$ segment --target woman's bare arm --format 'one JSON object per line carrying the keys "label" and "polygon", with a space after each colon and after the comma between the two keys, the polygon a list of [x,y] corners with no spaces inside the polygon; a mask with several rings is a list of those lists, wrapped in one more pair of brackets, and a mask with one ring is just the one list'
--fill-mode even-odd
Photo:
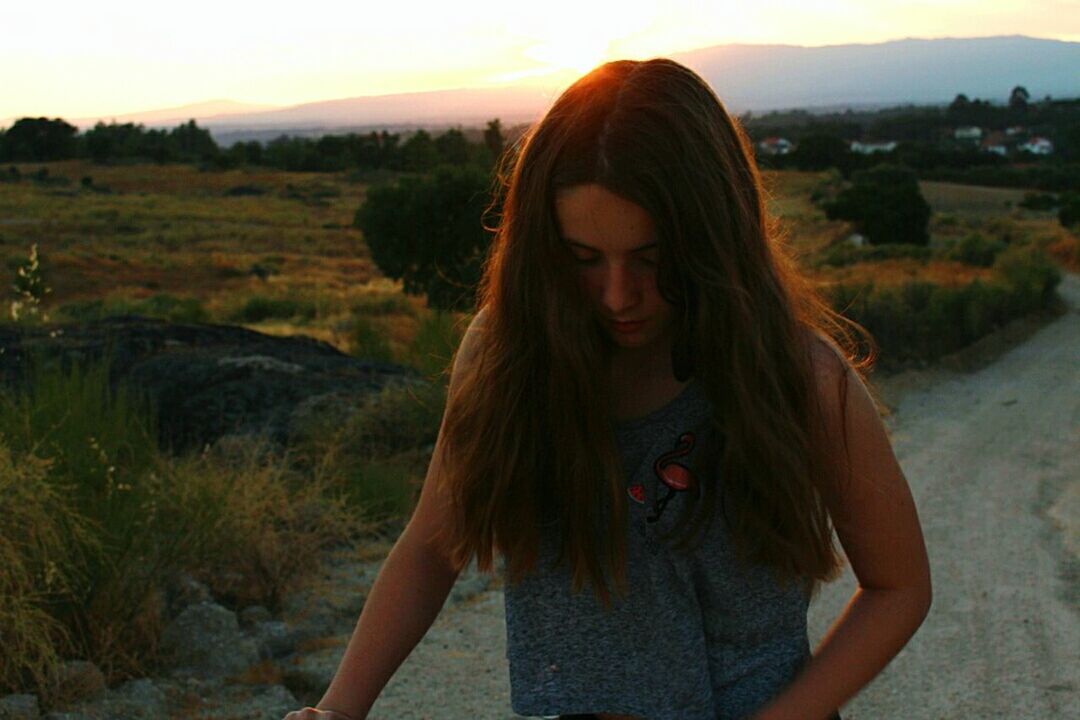
{"label": "woman's bare arm", "polygon": [[[823,492],[839,538],[859,584],[841,616],[835,621],[805,668],[786,689],[755,716],[755,720],[825,719],[870,682],[905,645],[924,619],[931,604],[930,570],[922,532],[909,486],[896,459],[873,400],[856,372],[845,373],[847,388],[845,429],[850,463],[849,481]],[[841,427],[840,397],[831,390],[839,385],[839,371],[819,373],[829,422]]]}
{"label": "woman's bare arm", "polygon": [[[387,682],[428,630],[438,615],[461,570],[454,567],[431,541],[435,531],[447,522],[446,507],[437,488],[443,447],[441,428],[417,506],[407,526],[386,559],[372,587],[337,672],[316,708],[344,713],[355,720],[363,720]],[[451,391],[464,367],[471,363],[475,355],[477,327],[484,314],[482,310],[471,323],[462,340],[450,378]]]}

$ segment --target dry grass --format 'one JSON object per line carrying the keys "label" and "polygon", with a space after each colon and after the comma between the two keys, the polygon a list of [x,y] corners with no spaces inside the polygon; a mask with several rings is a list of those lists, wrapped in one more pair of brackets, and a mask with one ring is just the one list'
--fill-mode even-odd
{"label": "dry grass", "polygon": [[[108,291],[137,297],[153,291],[204,298],[220,292],[245,293],[263,287],[252,268],[269,257],[279,259],[279,273],[268,278],[281,288],[321,287],[346,289],[376,277],[360,233],[350,225],[364,194],[362,187],[347,182],[342,175],[318,175],[260,170],[201,172],[189,166],[96,166],[82,161],[21,165],[24,176],[46,166],[51,177],[65,177],[71,182],[66,188],[39,184],[25,177],[20,183],[0,183],[0,257],[23,256],[36,241],[48,265],[54,304],[103,297]],[[231,197],[224,194],[236,186],[252,186],[265,190],[264,195]],[[109,186],[110,194],[80,187],[80,177],[92,176],[95,187]]]}
{"label": "dry grass", "polygon": [[209,454],[176,459],[170,465],[172,495],[170,499],[178,516],[188,515],[176,528],[190,528],[190,535],[177,539],[199,544],[188,572],[208,585],[216,597],[238,607],[259,603],[275,610],[289,589],[315,571],[319,555],[329,548],[352,542],[371,527],[347,506],[340,493],[334,492],[323,476],[303,475],[292,470],[287,459],[274,455],[266,441],[244,437],[219,440]]}
{"label": "dry grass", "polygon": [[993,217],[1007,214],[1019,204],[1027,190],[1023,189],[975,186],[926,180],[919,182],[920,190],[935,213],[952,213],[970,216]]}
{"label": "dry grass", "polygon": [[836,268],[823,268],[812,274],[815,280],[823,284],[852,283],[871,281],[877,286],[883,287],[896,286],[915,280],[925,281],[948,287],[956,287],[965,285],[978,278],[987,280],[993,276],[993,271],[989,268],[975,267],[958,262],[939,260],[924,262],[910,258],[900,258],[877,261],[872,263],[862,263]]}
{"label": "dry grass", "polygon": [[14,456],[5,441],[0,439],[0,545],[0,636],[3,646],[0,656],[0,695],[16,691],[28,685],[45,695],[64,653],[72,646],[68,628],[47,610],[50,603],[69,593],[81,579],[74,562],[71,538],[88,542],[91,531],[72,503],[69,494],[49,482],[48,474],[51,463],[34,455]]}

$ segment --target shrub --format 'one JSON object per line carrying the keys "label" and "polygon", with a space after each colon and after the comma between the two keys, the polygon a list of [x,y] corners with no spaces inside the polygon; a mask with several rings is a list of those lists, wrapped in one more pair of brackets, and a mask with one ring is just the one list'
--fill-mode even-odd
{"label": "shrub", "polygon": [[164,621],[164,590],[182,570],[206,582],[219,598],[236,606],[256,602],[275,609],[285,591],[317,568],[320,551],[355,538],[368,526],[354,513],[347,512],[347,497],[323,476],[308,477],[291,470],[289,462],[268,451],[265,440],[231,438],[198,455],[165,460],[157,451],[155,409],[134,403],[122,386],[110,392],[108,362],[72,365],[70,372],[35,356],[19,392],[0,395],[0,513],[0,623],[5,649],[0,655],[0,683],[17,692],[21,681],[45,677],[61,655],[91,659],[113,680],[148,671]]}
{"label": "shrub", "polygon": [[9,308],[11,320],[17,323],[34,323],[39,320],[48,322],[49,316],[42,310],[41,305],[46,295],[53,290],[47,285],[38,251],[38,246],[35,242],[31,247],[28,259],[17,259],[15,265],[15,276],[12,286],[16,299],[11,302]]}
{"label": "shrub", "polygon": [[152,317],[179,323],[200,323],[209,321],[209,314],[198,298],[179,298],[167,293],[161,293],[142,299],[111,298],[104,301],[100,299],[62,304],[59,309],[64,316],[75,322],[87,322],[118,315],[136,315],[144,317]]}
{"label": "shrub", "polygon": [[912,362],[928,362],[964,347],[1008,321],[1044,307],[1052,300],[1061,273],[1040,249],[1024,246],[1010,246],[999,254],[993,266],[997,276],[990,282],[976,280],[963,287],[947,287],[921,281],[913,281],[894,287],[876,287],[871,283],[833,286],[829,300],[835,309],[863,325],[879,345],[881,366],[896,367]]}
{"label": "shrub", "polygon": [[14,453],[36,455],[50,461],[49,481],[94,527],[93,537],[69,534],[68,556],[79,558],[79,565],[68,574],[79,579],[62,598],[50,604],[47,609],[66,624],[78,654],[95,662],[107,673],[140,668],[160,620],[156,607],[160,596],[153,578],[156,570],[167,563],[175,547],[171,543],[154,541],[158,517],[156,501],[161,490],[153,471],[158,462],[156,416],[150,404],[122,385],[110,388],[109,353],[104,360],[86,363],[74,362],[65,368],[60,362],[32,354],[20,391],[4,397],[0,428]]}
{"label": "shrub", "polygon": [[230,314],[228,319],[235,322],[257,323],[272,319],[290,320],[300,318],[311,321],[316,315],[316,309],[314,303],[293,298],[274,298],[258,295],[249,298],[242,307]]}
{"label": "shrub", "polygon": [[1074,192],[1069,192],[1062,195],[1060,201],[1060,207],[1058,217],[1060,224],[1065,227],[1072,227],[1080,222],[1080,193]]}
{"label": "shrub", "polygon": [[31,453],[15,456],[5,442],[0,438],[0,515],[4,520],[0,525],[0,633],[4,649],[0,656],[0,695],[30,689],[45,696],[65,651],[70,651],[72,639],[70,633],[60,620],[48,611],[50,605],[71,595],[84,579],[80,576],[78,558],[72,551],[76,545],[94,548],[94,538],[66,488],[49,477],[51,463]]}
{"label": "shrub", "polygon": [[234,436],[221,439],[207,452],[176,459],[164,469],[168,490],[161,498],[169,513],[160,533],[182,548],[182,561],[173,569],[182,569],[208,585],[215,597],[236,608],[258,603],[277,611],[286,593],[316,568],[322,551],[355,539],[368,527],[363,519],[347,511],[346,498],[331,487],[329,477],[299,473],[291,469],[289,459],[273,452],[265,438]]}
{"label": "shrub", "polygon": [[429,176],[406,176],[395,184],[370,187],[365,201],[355,215],[354,224],[362,231],[374,261],[386,277],[402,280],[405,292],[411,294],[426,293],[429,306],[445,309],[466,309],[472,306],[483,260],[490,242],[489,234],[482,224],[482,216],[489,204],[491,179],[488,172],[471,165],[461,166],[440,166]]}
{"label": "shrub", "polygon": [[351,505],[359,508],[367,519],[377,521],[407,515],[415,499],[415,492],[424,473],[437,435],[445,403],[446,387],[442,381],[422,382],[390,384],[355,408],[314,414],[296,430],[289,443],[304,463],[337,480]]}
{"label": "shrub", "polygon": [[363,290],[353,297],[350,309],[352,313],[360,315],[381,316],[398,314],[412,316],[416,314],[416,309],[413,303],[397,288],[388,280],[380,278],[367,284]]}
{"label": "shrub", "polygon": [[988,267],[992,265],[998,254],[1007,246],[1005,242],[991,238],[986,238],[977,232],[965,236],[951,246],[943,255],[946,259],[955,260],[972,266]]}
{"label": "shrub", "polygon": [[1034,246],[1013,245],[999,254],[992,267],[1007,286],[1011,288],[1015,302],[1019,305],[1022,314],[1044,307],[1050,302],[1061,279],[1061,272],[1043,250]]}
{"label": "shrub", "polygon": [[855,171],[852,176],[852,186],[840,192],[836,200],[825,204],[827,218],[853,220],[871,244],[902,243],[925,246],[929,243],[928,225],[931,214],[930,206],[922,196],[915,173],[906,167],[882,163],[867,170]]}
{"label": "shrub", "polygon": [[1029,191],[1024,194],[1023,199],[1018,203],[1019,207],[1034,210],[1051,210],[1058,206],[1058,200],[1052,193],[1040,193]]}
{"label": "shrub", "polygon": [[832,244],[819,253],[813,261],[814,265],[819,267],[825,265],[836,267],[851,265],[856,263],[898,258],[913,258],[926,261],[932,255],[929,247],[905,244],[873,245],[854,246],[846,240]]}
{"label": "shrub", "polygon": [[352,320],[352,330],[350,340],[350,354],[360,358],[389,362],[394,360],[392,351],[384,329],[378,325],[370,317],[363,315],[356,315]]}
{"label": "shrub", "polygon": [[437,310],[426,315],[421,321],[415,336],[406,352],[405,362],[420,371],[427,378],[449,372],[451,360],[464,333],[464,326],[450,313]]}
{"label": "shrub", "polygon": [[242,184],[231,187],[222,194],[227,197],[260,196],[266,193],[266,189],[250,184]]}

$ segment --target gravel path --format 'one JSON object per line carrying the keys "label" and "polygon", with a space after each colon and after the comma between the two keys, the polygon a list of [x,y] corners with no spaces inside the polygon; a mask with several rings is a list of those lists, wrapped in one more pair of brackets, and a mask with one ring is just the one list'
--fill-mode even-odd
{"label": "gravel path", "polygon": [[[845,720],[877,718],[1080,718],[1080,331],[1080,276],[1067,273],[1059,290],[1069,310],[975,373],[939,369],[881,380],[882,393],[895,412],[886,419],[898,459],[913,490],[924,528],[934,577],[934,604],[924,626],[885,671],[844,709]],[[382,693],[369,716],[373,720],[421,718],[515,718],[509,703],[502,593],[495,589],[446,608]],[[850,596],[855,583],[850,572],[823,590],[810,611],[810,637],[816,642]]]}

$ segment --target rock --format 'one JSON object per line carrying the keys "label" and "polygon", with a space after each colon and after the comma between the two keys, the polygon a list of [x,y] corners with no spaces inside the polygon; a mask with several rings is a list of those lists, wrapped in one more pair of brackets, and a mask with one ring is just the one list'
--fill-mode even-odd
{"label": "rock", "polygon": [[489,589],[492,583],[492,578],[489,574],[480,572],[476,567],[474,560],[462,570],[450,592],[448,603],[456,603],[465,601]]}
{"label": "rock", "polygon": [[240,625],[245,628],[252,628],[256,626],[260,623],[268,622],[273,619],[268,609],[260,605],[254,605],[247,607],[240,611],[239,616]]}
{"label": "rock", "polygon": [[0,385],[24,387],[28,352],[38,351],[50,358],[61,358],[66,368],[72,361],[99,360],[111,345],[110,384],[114,387],[123,381],[146,393],[158,406],[161,444],[176,451],[198,450],[226,434],[261,435],[283,447],[298,427],[303,415],[321,404],[311,399],[323,396],[343,413],[362,406],[365,399],[392,382],[425,382],[416,371],[392,363],[354,358],[321,341],[301,335],[289,337],[269,336],[237,326],[171,322],[129,315],[70,325],[44,324],[37,326],[6,325],[0,328]]}
{"label": "rock", "polygon": [[161,648],[163,659],[172,669],[172,675],[192,675],[199,678],[206,678],[236,674],[258,661],[258,651],[255,641],[241,633],[235,613],[211,602],[202,602],[188,607],[168,625],[162,633]]}
{"label": "rock", "polygon": [[230,685],[222,688],[220,692],[205,700],[201,707],[188,717],[210,720],[220,720],[225,717],[231,720],[280,720],[290,711],[300,709],[301,705],[288,689],[280,685]]}
{"label": "rock", "polygon": [[109,705],[123,710],[121,716],[128,718],[157,718],[167,716],[166,710],[167,700],[165,692],[152,680],[147,677],[126,681],[109,693]]}
{"label": "rock", "polygon": [[252,630],[252,634],[257,646],[260,659],[274,659],[286,656],[295,650],[296,646],[297,635],[291,632],[286,623],[282,621],[259,622]]}
{"label": "rock", "polygon": [[329,685],[335,674],[342,658],[348,641],[348,636],[343,635],[335,639],[337,645],[288,658],[283,667],[285,685],[294,693],[300,696],[321,695]]}
{"label": "rock", "polygon": [[57,703],[71,703],[94,699],[106,692],[106,685],[104,676],[100,669],[92,662],[81,660],[73,660],[62,663],[52,684],[52,694]]}
{"label": "rock", "polygon": [[282,610],[294,645],[301,645],[306,642],[351,631],[355,625],[382,561],[358,560],[350,550],[329,555],[323,564],[321,576],[311,579],[309,583],[285,595],[282,602]]}
{"label": "rock", "polygon": [[93,700],[85,700],[75,703],[66,703],[61,706],[63,712],[50,713],[47,717],[56,720],[96,720],[100,718],[122,718],[126,720],[152,720],[169,716],[166,694],[150,679],[142,678],[124,682],[116,688],[101,694]]}
{"label": "rock", "polygon": [[211,602],[213,598],[209,588],[203,583],[196,580],[186,573],[179,573],[169,584],[166,591],[167,603],[169,615],[174,617],[187,607],[191,605],[203,602]]}
{"label": "rock", "polygon": [[0,720],[38,720],[40,716],[37,696],[32,694],[12,694],[0,698]]}

